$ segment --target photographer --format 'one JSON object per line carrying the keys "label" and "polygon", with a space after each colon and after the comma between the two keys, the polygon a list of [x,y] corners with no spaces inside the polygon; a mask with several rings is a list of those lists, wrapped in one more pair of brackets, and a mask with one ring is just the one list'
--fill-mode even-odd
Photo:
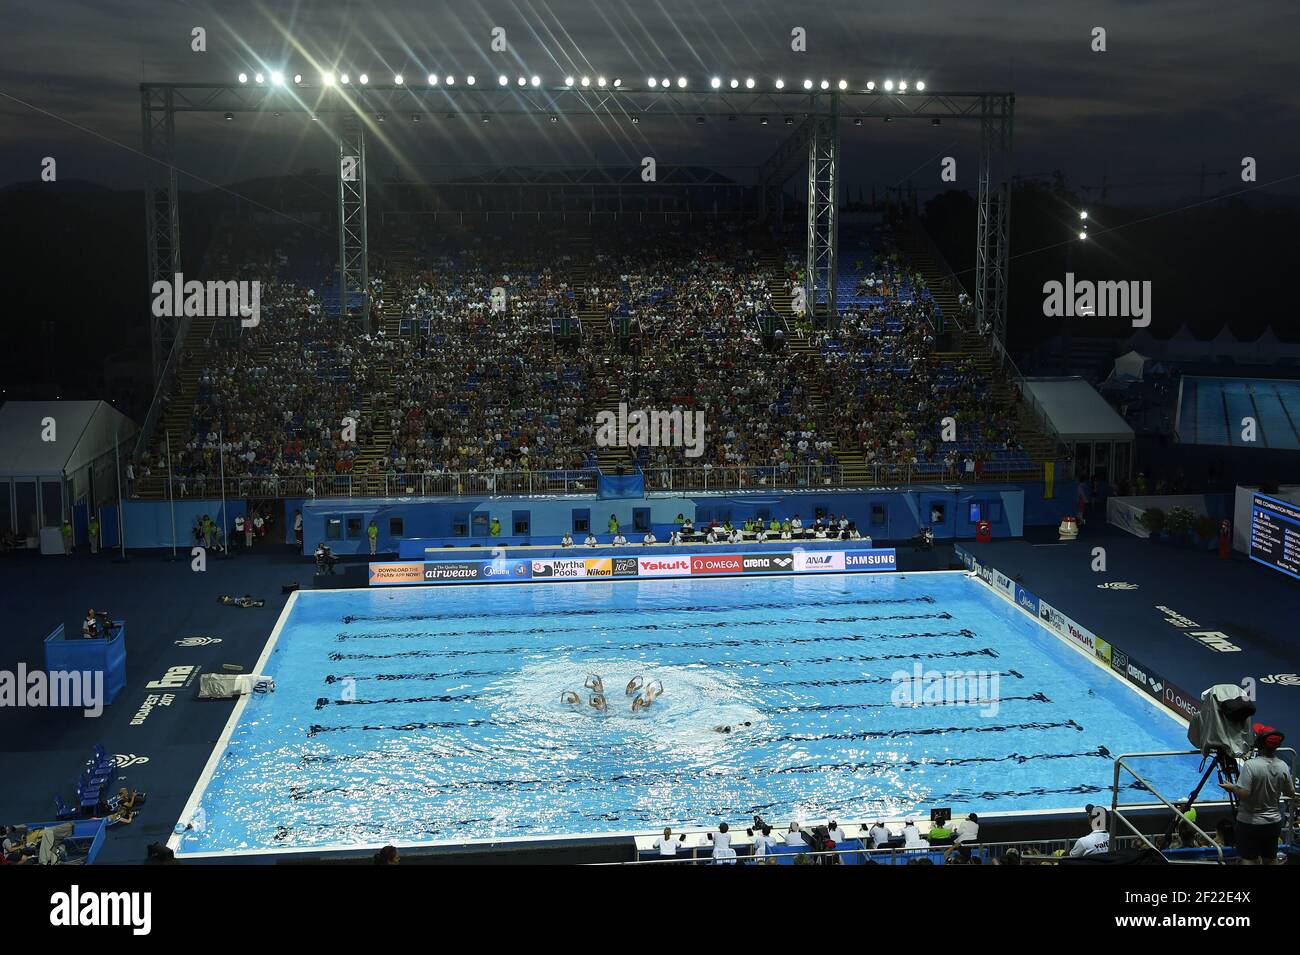
{"label": "photographer", "polygon": [[1281,797],[1295,798],[1296,793],[1288,764],[1275,755],[1284,738],[1284,733],[1262,723],[1256,723],[1253,728],[1256,734],[1255,745],[1259,754],[1242,763],[1237,783],[1223,782],[1221,787],[1239,797],[1235,831],[1236,849],[1243,865],[1277,864],[1277,847],[1282,825]]}

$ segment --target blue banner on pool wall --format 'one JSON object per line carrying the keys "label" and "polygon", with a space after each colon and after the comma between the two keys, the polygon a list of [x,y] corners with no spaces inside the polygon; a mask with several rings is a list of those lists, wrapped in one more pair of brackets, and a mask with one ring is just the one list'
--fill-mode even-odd
{"label": "blue banner on pool wall", "polygon": [[1038,596],[978,559],[961,545],[955,545],[955,554],[969,570],[975,573],[991,588],[1035,616],[1044,626],[1094,656],[1132,684],[1187,719],[1195,718],[1200,701],[1194,696],[1081,625]]}
{"label": "blue banner on pool wall", "polygon": [[575,557],[529,559],[500,557],[488,560],[370,562],[369,566],[369,586],[388,586],[448,583],[503,583],[525,581],[588,580],[606,578],[720,576],[754,574],[795,574],[841,572],[887,572],[897,570],[896,551],[892,548],[839,551],[803,551],[795,549],[788,553],[754,552],[747,554],[721,551],[705,554],[665,554],[657,552],[631,552],[624,556]]}

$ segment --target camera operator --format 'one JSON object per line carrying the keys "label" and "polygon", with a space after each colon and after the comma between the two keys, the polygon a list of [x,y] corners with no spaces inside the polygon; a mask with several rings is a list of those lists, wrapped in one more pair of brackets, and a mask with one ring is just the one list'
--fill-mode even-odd
{"label": "camera operator", "polygon": [[1288,764],[1275,755],[1284,738],[1284,733],[1262,723],[1255,723],[1257,756],[1242,763],[1237,783],[1222,782],[1221,787],[1239,797],[1235,831],[1235,843],[1242,865],[1277,864],[1277,848],[1282,825],[1281,797],[1295,798],[1295,788]]}

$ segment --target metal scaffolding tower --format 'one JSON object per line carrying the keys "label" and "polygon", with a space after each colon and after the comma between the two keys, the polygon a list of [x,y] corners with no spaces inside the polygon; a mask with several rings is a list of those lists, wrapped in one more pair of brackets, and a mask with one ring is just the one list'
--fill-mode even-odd
{"label": "metal scaffolding tower", "polygon": [[340,314],[346,317],[354,295],[359,296],[361,316],[369,316],[369,289],[366,188],[365,135],[361,118],[354,113],[343,114],[338,138],[340,166],[338,179],[339,279]]}
{"label": "metal scaffolding tower", "polygon": [[[1011,166],[1014,96],[990,96],[984,96],[980,108],[981,129],[977,219],[976,270],[974,299],[982,330],[992,328],[996,340],[1005,346],[1006,330],[1009,242]],[[1004,355],[1005,347],[994,350]]]}
{"label": "metal scaffolding tower", "polygon": [[[148,283],[151,294],[156,282],[164,281],[170,284],[181,267],[177,172],[174,162],[175,118],[173,90],[169,88],[142,88],[142,125],[144,154],[151,159],[146,168],[145,201]],[[154,316],[151,323],[151,359],[155,380],[160,376],[174,341],[184,338],[189,321],[184,315]]]}
{"label": "metal scaffolding tower", "polygon": [[836,296],[838,233],[837,203],[838,199],[839,135],[838,127],[839,97],[831,96],[828,112],[816,112],[810,117],[811,129],[808,139],[808,180],[805,294],[808,314],[823,315],[832,324],[837,317]]}

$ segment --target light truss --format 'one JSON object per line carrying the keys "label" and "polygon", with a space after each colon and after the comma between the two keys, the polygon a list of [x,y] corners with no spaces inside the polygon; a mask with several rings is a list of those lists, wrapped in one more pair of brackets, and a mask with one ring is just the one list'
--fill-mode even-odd
{"label": "light truss", "polygon": [[[368,300],[368,260],[365,187],[365,129],[382,114],[395,119],[417,115],[457,122],[471,116],[596,117],[605,121],[715,117],[799,120],[791,135],[759,169],[759,194],[762,205],[805,163],[808,176],[807,308],[834,321],[838,239],[839,123],[848,120],[979,121],[980,140],[975,301],[981,323],[1005,340],[1012,139],[1013,94],[1001,92],[763,89],[710,89],[670,87],[500,86],[489,76],[474,85],[418,84],[354,84],[141,83],[144,153],[152,159],[146,191],[146,219],[150,283],[180,269],[177,175],[173,157],[177,113],[301,113],[314,117],[337,117],[341,171],[346,157],[356,158],[356,178],[345,183],[340,170],[338,201],[341,304],[346,309],[350,291]],[[155,373],[160,373],[171,343],[185,336],[184,318],[154,317],[151,332]],[[622,184],[628,180],[598,173],[585,184]]]}

